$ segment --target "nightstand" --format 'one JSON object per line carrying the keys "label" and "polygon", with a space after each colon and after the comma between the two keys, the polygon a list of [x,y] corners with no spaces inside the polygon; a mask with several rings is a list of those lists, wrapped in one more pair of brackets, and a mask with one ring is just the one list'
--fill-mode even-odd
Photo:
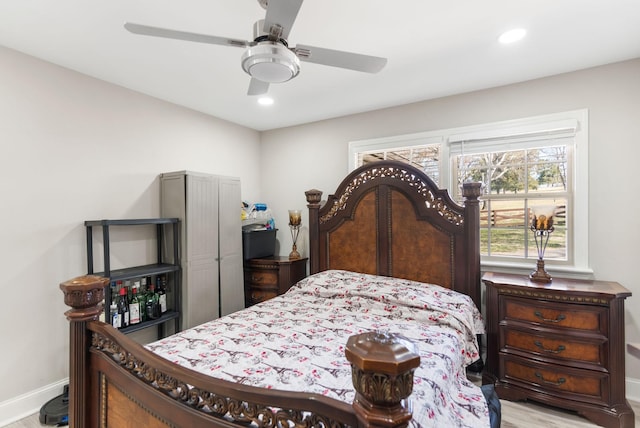
{"label": "nightstand", "polygon": [[493,273],[488,272],[482,278],[486,288],[487,357],[482,383],[494,383],[500,399],[515,400],[528,399],[575,411],[599,425],[607,427],[634,427],[634,414],[625,396],[625,367],[624,300],[632,294],[627,289],[615,282],[554,278],[550,284],[534,283],[525,276]]}
{"label": "nightstand", "polygon": [[273,256],[273,257],[258,258],[246,260],[244,266],[245,296],[245,304],[247,307],[260,302],[267,300],[285,292],[294,284],[307,276],[306,271],[307,258],[293,259],[286,257]]}

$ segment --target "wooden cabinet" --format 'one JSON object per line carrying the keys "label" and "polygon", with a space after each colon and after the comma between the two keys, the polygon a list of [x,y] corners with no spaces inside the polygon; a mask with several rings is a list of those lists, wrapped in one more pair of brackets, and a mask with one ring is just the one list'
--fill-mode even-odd
{"label": "wooden cabinet", "polygon": [[252,305],[269,299],[286,292],[295,283],[306,277],[306,268],[307,258],[295,259],[275,256],[270,257],[250,259],[245,261],[244,269],[246,305],[247,307]]}
{"label": "wooden cabinet", "polygon": [[634,427],[634,414],[625,397],[625,370],[624,299],[632,294],[627,289],[615,282],[574,280],[555,278],[551,284],[532,283],[526,276],[486,273],[482,279],[486,288],[487,360],[483,375],[483,383],[494,383],[500,399],[515,400],[529,399],[575,411],[598,424],[607,427]]}

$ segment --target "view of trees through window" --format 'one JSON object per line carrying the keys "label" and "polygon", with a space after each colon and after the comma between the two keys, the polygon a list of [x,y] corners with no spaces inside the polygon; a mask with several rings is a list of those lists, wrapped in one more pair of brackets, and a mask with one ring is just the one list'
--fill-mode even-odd
{"label": "view of trees through window", "polygon": [[494,152],[456,156],[454,160],[458,186],[467,181],[481,181],[484,187],[481,208],[481,251],[483,255],[500,257],[537,258],[538,252],[530,228],[533,214],[537,208],[551,206],[554,213],[554,231],[550,235],[544,259],[567,260],[567,211],[569,199],[567,149],[565,145],[531,149]]}
{"label": "view of trees through window", "polygon": [[396,160],[408,163],[424,171],[437,184],[439,184],[440,166],[440,145],[421,145],[408,148],[395,148],[391,150],[383,150],[372,152],[364,152],[358,153],[358,158],[357,165],[361,166],[368,163],[383,160]]}

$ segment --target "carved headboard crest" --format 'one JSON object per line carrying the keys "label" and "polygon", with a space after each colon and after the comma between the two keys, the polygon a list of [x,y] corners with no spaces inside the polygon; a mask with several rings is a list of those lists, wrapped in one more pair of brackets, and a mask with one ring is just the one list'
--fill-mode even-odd
{"label": "carved headboard crest", "polygon": [[434,183],[428,183],[422,178],[402,167],[397,165],[390,166],[386,165],[381,166],[364,170],[352,177],[351,181],[347,185],[338,198],[334,199],[332,205],[327,213],[319,218],[319,222],[323,224],[330,220],[340,211],[345,209],[349,199],[355,190],[365,183],[384,178],[392,178],[406,183],[425,199],[425,203],[427,208],[436,210],[444,219],[453,224],[459,226],[463,224],[464,220],[463,214],[452,210],[449,203],[444,200],[442,196],[435,195],[433,191]]}

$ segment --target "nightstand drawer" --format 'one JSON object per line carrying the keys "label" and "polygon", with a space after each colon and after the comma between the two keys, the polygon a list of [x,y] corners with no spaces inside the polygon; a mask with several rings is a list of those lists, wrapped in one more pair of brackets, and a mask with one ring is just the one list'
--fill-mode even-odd
{"label": "nightstand drawer", "polygon": [[255,270],[249,274],[249,280],[252,284],[259,285],[274,285],[277,290],[278,282],[278,272],[274,270]]}
{"label": "nightstand drawer", "polygon": [[250,293],[250,297],[252,304],[256,304],[272,298],[278,296],[277,288],[272,290],[270,289],[251,288]]}
{"label": "nightstand drawer", "polygon": [[502,299],[504,319],[510,320],[515,320],[543,325],[554,328],[558,328],[576,330],[582,330],[606,334],[607,330],[606,321],[608,314],[606,307],[558,303],[510,297],[505,297]]}
{"label": "nightstand drawer", "polygon": [[290,259],[287,257],[273,256],[265,258],[245,260],[244,271],[245,305],[247,307],[275,297],[288,291],[291,286],[305,277],[306,277],[306,266],[307,258],[295,259]]}
{"label": "nightstand drawer", "polygon": [[603,367],[606,366],[605,345],[606,338],[602,337],[583,341],[561,336],[547,334],[543,335],[532,332],[510,328],[503,328],[501,331],[501,343],[500,348],[508,352],[513,350],[522,351],[554,359],[565,360],[573,365],[580,362],[583,362]]}
{"label": "nightstand drawer", "polygon": [[557,366],[532,363],[530,360],[513,357],[507,357],[502,360],[504,375],[502,381],[522,385],[533,390],[543,390],[548,393],[566,398],[572,398],[583,402],[604,403],[608,401],[608,388],[609,376],[605,373],[588,370],[572,369],[568,367],[562,368]]}

